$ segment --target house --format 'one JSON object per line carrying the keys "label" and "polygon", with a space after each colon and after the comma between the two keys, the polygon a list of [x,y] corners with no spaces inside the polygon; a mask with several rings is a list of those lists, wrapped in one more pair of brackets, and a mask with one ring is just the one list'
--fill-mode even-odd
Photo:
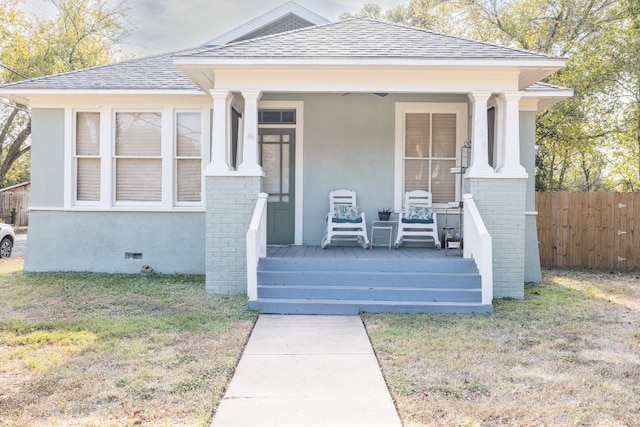
{"label": "house", "polygon": [[[292,2],[194,48],[16,83],[0,88],[0,95],[29,105],[32,110],[32,207],[25,271],[74,270],[112,272],[137,272],[143,263],[159,271],[205,275],[209,292],[228,294],[248,292],[250,301],[256,299],[256,266],[266,254],[266,242],[279,244],[318,245],[322,236],[330,189],[345,188],[356,190],[359,203],[370,219],[383,206],[401,210],[405,190],[420,188],[433,192],[435,212],[441,217],[451,202],[464,198],[464,256],[476,264],[482,281],[482,305],[490,307],[492,297],[524,297],[523,282],[540,278],[534,206],[534,137],[536,112],[571,96],[573,91],[539,82],[566,65],[563,58],[452,37],[429,31],[365,19],[351,19],[333,23]],[[460,154],[466,141],[471,141],[470,162],[463,176],[450,173],[451,168],[463,166]]]}
{"label": "house", "polygon": [[29,212],[31,185],[29,181],[17,184],[8,187],[0,188],[0,221],[20,227],[26,227],[29,223]]}

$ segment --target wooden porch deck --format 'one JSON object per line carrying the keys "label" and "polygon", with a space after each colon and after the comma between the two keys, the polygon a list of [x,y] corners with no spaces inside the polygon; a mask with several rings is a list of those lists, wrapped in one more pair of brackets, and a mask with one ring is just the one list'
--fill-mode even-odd
{"label": "wooden porch deck", "polygon": [[323,250],[320,246],[291,245],[289,246],[269,246],[267,249],[267,256],[271,258],[318,258],[323,259],[327,258],[342,259],[413,259],[460,259],[459,250],[452,250],[446,255],[444,249],[440,250],[432,247],[402,247],[398,249],[391,249],[381,246],[375,246],[371,249],[364,249],[358,246],[330,246]]}

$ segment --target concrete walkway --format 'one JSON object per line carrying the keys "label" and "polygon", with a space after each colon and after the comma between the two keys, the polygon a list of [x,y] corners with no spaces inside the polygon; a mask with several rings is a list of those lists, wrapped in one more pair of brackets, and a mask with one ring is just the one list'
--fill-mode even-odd
{"label": "concrete walkway", "polygon": [[211,427],[249,426],[401,426],[400,421],[380,370],[361,319],[357,316],[296,316],[260,315],[227,391],[213,419]]}

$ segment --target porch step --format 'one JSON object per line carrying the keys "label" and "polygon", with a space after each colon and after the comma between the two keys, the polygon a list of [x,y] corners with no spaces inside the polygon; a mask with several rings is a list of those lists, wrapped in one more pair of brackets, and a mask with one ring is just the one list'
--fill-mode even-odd
{"label": "porch step", "polygon": [[296,270],[301,271],[330,271],[334,272],[343,271],[349,272],[360,271],[389,272],[440,273],[477,273],[476,263],[471,259],[452,257],[445,260],[441,259],[368,259],[326,258],[261,258],[259,264],[259,270],[266,271]]}
{"label": "porch step", "polygon": [[450,301],[463,302],[481,302],[481,290],[477,288],[461,289],[432,288],[422,287],[418,288],[386,286],[306,286],[294,285],[290,286],[274,285],[265,286],[260,285],[257,292],[261,298],[274,299],[290,298],[295,299],[320,300],[362,300],[385,301],[399,301],[442,302]]}
{"label": "porch step", "polygon": [[357,315],[362,312],[377,313],[410,313],[457,314],[488,313],[492,312],[492,305],[486,305],[474,303],[417,302],[398,301],[346,300],[318,300],[296,299],[259,299],[248,304],[250,308],[264,314],[294,314],[339,315]]}
{"label": "porch step", "polygon": [[332,286],[354,286],[369,287],[373,286],[400,287],[414,287],[418,288],[431,287],[441,287],[460,289],[479,289],[481,285],[479,273],[431,273],[372,271],[318,271],[314,270],[298,271],[283,270],[279,271],[266,271],[258,270],[258,285],[288,285],[292,286],[301,285]]}
{"label": "porch step", "polygon": [[258,266],[258,299],[249,303],[249,307],[262,313],[293,314],[357,314],[363,311],[381,313],[385,312],[408,313],[486,313],[492,311],[492,305],[482,305],[481,279],[473,260],[459,258],[443,259],[372,259],[262,258]]}

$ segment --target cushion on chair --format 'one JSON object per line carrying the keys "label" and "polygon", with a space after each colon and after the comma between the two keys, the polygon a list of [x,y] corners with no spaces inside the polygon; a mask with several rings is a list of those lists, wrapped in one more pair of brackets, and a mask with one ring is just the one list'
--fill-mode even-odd
{"label": "cushion on chair", "polygon": [[362,222],[362,217],[361,219],[359,209],[357,206],[343,205],[335,205],[334,208],[333,218],[333,222],[340,223],[358,223]]}
{"label": "cushion on chair", "polygon": [[433,223],[433,216],[432,212],[428,207],[424,206],[411,206],[407,215],[401,219],[403,223],[422,223],[424,224]]}
{"label": "cushion on chair", "polygon": [[334,217],[332,220],[333,223],[360,223],[362,222],[362,218],[352,219],[341,219]]}

